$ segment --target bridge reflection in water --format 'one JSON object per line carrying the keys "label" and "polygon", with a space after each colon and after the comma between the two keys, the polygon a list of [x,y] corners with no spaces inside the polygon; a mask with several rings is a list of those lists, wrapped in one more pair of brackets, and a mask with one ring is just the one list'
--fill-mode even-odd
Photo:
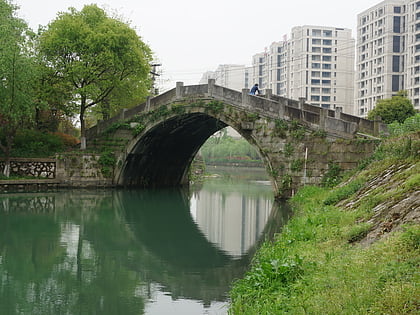
{"label": "bridge reflection in water", "polygon": [[[182,190],[98,191],[67,191],[51,193],[0,195],[0,274],[4,281],[0,282],[0,313],[9,314],[123,314],[165,314],[163,309],[178,307],[181,314],[189,314],[187,309],[195,309],[194,314],[198,314],[197,308],[208,309],[226,300],[226,294],[232,281],[240,277],[248,265],[258,239],[277,230],[287,217],[287,212],[277,210],[270,198],[247,196],[243,193],[224,190],[218,193],[210,185],[191,195]],[[171,297],[166,306],[160,304],[166,295]],[[237,191],[242,188],[230,184],[231,189]]]}

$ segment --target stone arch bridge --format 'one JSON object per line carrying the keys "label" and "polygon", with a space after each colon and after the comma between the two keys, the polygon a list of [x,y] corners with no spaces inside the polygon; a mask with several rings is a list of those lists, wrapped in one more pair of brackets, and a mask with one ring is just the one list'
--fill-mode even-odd
{"label": "stone arch bridge", "polygon": [[148,188],[181,186],[188,184],[188,171],[191,163],[203,143],[215,132],[230,125],[260,153],[277,197],[288,197],[299,187],[306,184],[319,184],[325,176],[331,175],[334,171],[354,168],[358,162],[371,154],[379,140],[377,136],[382,132],[386,132],[386,128],[383,124],[343,113],[340,109],[330,110],[307,104],[302,98],[298,101],[273,95],[269,89],[264,96],[251,96],[246,89],[240,92],[216,85],[214,80],[209,80],[208,84],[188,86],[184,86],[182,82],[177,83],[176,88],[153,98],[148,98],[144,104],[124,111],[107,121],[102,121],[87,131],[87,151],[97,149],[111,160],[109,167],[101,170],[112,186],[134,186]]}

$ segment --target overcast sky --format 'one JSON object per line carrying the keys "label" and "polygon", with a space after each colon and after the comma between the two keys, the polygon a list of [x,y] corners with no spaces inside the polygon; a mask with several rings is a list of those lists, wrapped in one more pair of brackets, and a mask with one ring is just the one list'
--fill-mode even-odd
{"label": "overcast sky", "polygon": [[110,11],[115,11],[127,20],[131,21],[131,25],[151,48],[160,64],[162,73],[160,83],[162,91],[175,87],[175,82],[181,81],[188,85],[197,83],[204,72],[215,70],[219,64],[239,64],[250,65],[253,54],[261,52],[273,42],[282,40],[285,34],[289,35],[292,27],[304,25],[331,26],[352,29],[355,38],[356,20],[357,14],[382,1],[376,0],[289,0],[267,0],[263,1],[237,0],[215,0],[209,1],[191,0],[29,0],[12,0],[20,7],[19,14],[35,30],[41,25],[46,25],[55,18],[58,12],[65,11],[72,6],[79,10],[86,4],[94,3]]}

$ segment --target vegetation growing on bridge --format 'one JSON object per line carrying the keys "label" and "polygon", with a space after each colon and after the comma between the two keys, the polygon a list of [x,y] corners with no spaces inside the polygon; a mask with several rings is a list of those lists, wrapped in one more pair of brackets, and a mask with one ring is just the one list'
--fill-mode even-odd
{"label": "vegetation growing on bridge", "polygon": [[[414,314],[418,312],[420,250],[420,227],[418,221],[410,221],[410,213],[414,219],[418,210],[415,193],[420,185],[420,132],[418,124],[415,132],[389,139],[380,146],[372,157],[361,163],[359,169],[346,174],[341,184],[334,189],[308,186],[300,190],[291,200],[295,212],[294,216],[273,241],[266,242],[254,258],[249,272],[232,286],[230,314]],[[398,205],[403,199],[406,204]]]}

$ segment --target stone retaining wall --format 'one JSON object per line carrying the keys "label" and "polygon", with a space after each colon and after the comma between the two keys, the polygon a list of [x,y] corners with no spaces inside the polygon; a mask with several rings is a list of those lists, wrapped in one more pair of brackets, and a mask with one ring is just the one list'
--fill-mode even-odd
{"label": "stone retaining wall", "polygon": [[[12,158],[10,162],[10,176],[28,177],[39,178],[43,178],[52,179],[56,178],[56,159],[40,158]],[[0,173],[2,173],[4,168],[5,163],[4,158],[0,158]]]}

